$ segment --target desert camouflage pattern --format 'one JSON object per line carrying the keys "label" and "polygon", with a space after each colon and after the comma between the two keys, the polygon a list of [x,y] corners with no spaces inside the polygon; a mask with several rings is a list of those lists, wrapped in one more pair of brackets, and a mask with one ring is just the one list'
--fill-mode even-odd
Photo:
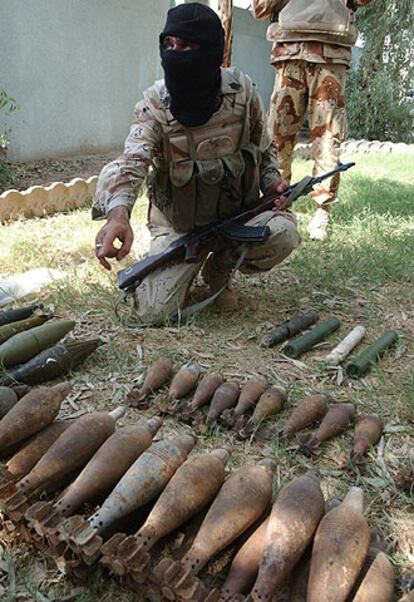
{"label": "desert camouflage pattern", "polygon": [[270,58],[270,62],[275,65],[280,62],[291,60],[300,60],[313,63],[332,64],[341,64],[349,66],[352,60],[352,53],[351,48],[335,44],[331,44],[315,41],[306,42],[274,43]]}
{"label": "desert camouflage pattern", "polygon": [[[135,306],[140,321],[147,324],[161,324],[188,304],[188,290],[202,267],[203,261],[195,263],[173,262],[169,265],[155,271],[147,276],[135,292]],[[301,243],[294,215],[288,212],[276,212],[268,211],[248,221],[248,225],[268,224],[271,233],[264,243],[251,245],[240,271],[247,274],[267,271],[283,261]],[[209,260],[213,259],[213,270],[210,269],[208,278],[203,274],[204,279],[213,291],[227,283],[228,278],[242,250],[239,244],[223,239],[217,250]],[[152,206],[149,227],[151,235],[149,254],[153,255],[163,251],[180,236],[157,208]]]}
{"label": "desert camouflage pattern", "polygon": [[[347,120],[345,108],[345,90],[346,66],[342,64],[328,64],[309,62],[302,60],[290,60],[276,64],[276,76],[269,117],[269,124],[278,153],[280,167],[283,178],[290,182],[293,152],[299,133],[302,127],[306,110],[308,111],[308,120],[312,145],[312,155],[314,159],[313,176],[335,168],[339,161],[341,142],[347,137]],[[319,206],[334,201],[339,185],[339,174],[333,178],[324,182],[311,194]]]}
{"label": "desert camouflage pattern", "polygon": [[[164,162],[164,152],[163,148],[165,136],[162,125],[156,114],[165,114],[169,107],[170,99],[163,81],[157,82],[158,90],[157,95],[147,91],[144,95],[144,99],[137,103],[134,113],[134,120],[125,143],[123,155],[103,168],[98,180],[96,195],[92,211],[93,220],[105,218],[110,210],[118,206],[126,206],[130,213],[150,169],[157,171]],[[248,117],[250,142],[262,150],[259,169],[260,177],[260,187],[263,192],[276,180],[280,178],[275,150],[267,131],[265,114],[259,94],[254,85],[248,103]],[[222,69],[222,105],[214,116],[223,115],[223,126],[229,113],[222,109],[234,102],[234,90],[228,89],[234,76],[234,69]]]}

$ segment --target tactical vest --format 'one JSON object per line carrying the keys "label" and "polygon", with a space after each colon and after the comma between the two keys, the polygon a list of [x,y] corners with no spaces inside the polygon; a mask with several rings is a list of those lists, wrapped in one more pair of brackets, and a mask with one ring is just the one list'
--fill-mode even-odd
{"label": "tactical vest", "polygon": [[345,46],[352,47],[357,40],[357,31],[354,19],[354,14],[347,6],[347,0],[289,0],[276,16],[276,21],[269,26],[267,33],[268,39],[274,42],[284,42],[317,41]]}
{"label": "tactical vest", "polygon": [[154,158],[154,165],[148,176],[149,201],[158,208],[177,231],[185,232],[227,217],[237,210],[254,202],[259,198],[261,150],[258,146],[250,142],[250,103],[253,85],[250,79],[235,68],[222,69],[222,104],[205,125],[194,127],[185,127],[174,118],[169,109],[169,96],[162,79],[144,93],[148,103],[149,109],[162,128],[162,156]]}

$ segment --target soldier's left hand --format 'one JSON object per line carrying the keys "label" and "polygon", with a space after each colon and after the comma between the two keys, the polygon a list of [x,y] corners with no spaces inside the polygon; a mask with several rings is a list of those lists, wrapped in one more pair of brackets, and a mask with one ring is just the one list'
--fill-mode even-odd
{"label": "soldier's left hand", "polygon": [[280,179],[272,182],[267,188],[265,192],[265,196],[272,195],[281,195],[276,198],[274,202],[274,206],[273,211],[277,211],[282,209],[286,200],[286,196],[280,194],[284,192],[288,189],[288,184],[284,180]]}

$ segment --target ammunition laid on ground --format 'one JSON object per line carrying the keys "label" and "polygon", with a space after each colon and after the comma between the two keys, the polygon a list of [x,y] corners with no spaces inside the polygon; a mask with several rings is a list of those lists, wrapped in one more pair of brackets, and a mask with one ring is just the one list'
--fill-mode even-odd
{"label": "ammunition laid on ground", "polygon": [[209,403],[215,392],[223,382],[223,378],[221,374],[216,373],[212,373],[204,376],[198,385],[194,394],[192,401],[185,406],[181,414],[181,419],[186,420],[200,408]]}
{"label": "ammunition laid on ground", "polygon": [[365,329],[362,325],[358,325],[329,353],[325,359],[325,361],[335,365],[340,364],[351,352],[365,336]]}
{"label": "ammunition laid on ground", "polygon": [[72,340],[64,343],[60,343],[41,352],[25,363],[17,368],[8,371],[7,376],[0,378],[0,382],[7,384],[14,382],[23,383],[33,385],[53,380],[73,370],[78,366],[103,343],[100,339],[93,339],[89,340]]}
{"label": "ammunition laid on ground", "polygon": [[324,416],[328,409],[329,398],[327,395],[316,393],[307,397],[293,409],[290,415],[284,425],[282,431],[284,436],[289,436],[303,429]]}
{"label": "ammunition laid on ground", "polygon": [[16,392],[11,388],[4,386],[0,386],[0,419],[4,417],[18,401],[18,396]]}
{"label": "ammunition laid on ground", "polygon": [[319,317],[317,312],[312,311],[305,314],[295,316],[281,325],[271,332],[268,346],[272,347],[285,341],[314,324],[318,321]]}
{"label": "ammunition laid on ground", "polygon": [[201,373],[201,365],[194,363],[180,369],[174,377],[167,392],[157,397],[154,402],[159,411],[163,413],[175,413],[177,407],[178,401],[191,392],[195,387]]}
{"label": "ammunition laid on ground", "polygon": [[352,378],[361,378],[371,367],[371,366],[376,364],[378,360],[388,348],[396,344],[398,340],[398,334],[394,331],[386,331],[381,337],[377,339],[368,347],[356,357],[347,364],[346,369],[347,374]]}
{"label": "ammunition laid on ground", "polygon": [[100,556],[103,540],[101,536],[103,532],[119,519],[145,505],[159,495],[178,468],[185,460],[187,455],[195,443],[195,437],[188,435],[184,435],[175,439],[166,439],[152,444],[130,467],[97,511],[87,520],[80,516],[75,515],[65,520],[60,527],[60,537],[66,541],[75,555],[88,565],[92,565]]}
{"label": "ammunition laid on ground", "polygon": [[75,327],[76,322],[71,320],[60,320],[58,321],[51,321],[35,327],[30,330],[18,333],[9,339],[0,346],[0,364],[7,368],[8,367],[23,363],[31,359],[42,351],[56,343]]}
{"label": "ammunition laid on ground", "polygon": [[163,386],[171,377],[173,375],[174,367],[172,360],[165,358],[160,358],[149,368],[143,383],[142,387],[133,387],[126,397],[126,402],[133,407],[144,408],[147,406],[146,399],[153,393]]}
{"label": "ammunition laid on ground", "polygon": [[0,326],[0,345],[2,344],[15,335],[41,325],[53,317],[47,314],[42,315],[36,316],[15,322],[10,323]]}
{"label": "ammunition laid on ground", "polygon": [[336,318],[331,318],[310,330],[309,332],[292,341],[281,350],[287,356],[291,358],[297,358],[314,347],[318,343],[325,339],[329,335],[340,327],[340,321]]}
{"label": "ammunition laid on ground", "polygon": [[338,403],[331,406],[322,421],[318,429],[313,433],[299,436],[300,450],[306,454],[310,454],[320,447],[323,442],[346,430],[355,415],[355,406],[351,403]]}
{"label": "ammunition laid on ground", "polygon": [[238,383],[235,381],[228,381],[220,385],[216,390],[211,400],[206,419],[206,425],[210,426],[225,410],[231,408],[236,405],[240,390]]}
{"label": "ammunition laid on ground", "polygon": [[152,582],[157,585],[161,595],[170,600],[178,599],[182,601],[201,602],[207,599],[207,593],[198,575],[205,565],[221,551],[233,542],[262,516],[271,501],[273,476],[276,466],[274,460],[266,459],[256,464],[243,466],[234,472],[222,487],[210,508],[199,530],[191,547],[180,561],[174,561],[167,558],[163,560],[155,567],[152,577]]}
{"label": "ammunition laid on ground", "polygon": [[245,385],[241,389],[237,404],[233,411],[229,410],[230,409],[225,410],[221,416],[221,421],[230,426],[233,426],[250,408],[254,406],[267,387],[267,380],[264,376],[258,375],[249,379]]}
{"label": "ammunition laid on ground", "polygon": [[364,414],[358,418],[355,428],[353,445],[351,453],[351,460],[354,464],[363,465],[366,461],[364,455],[367,450],[378,442],[382,434],[383,428],[383,424],[378,416],[371,414]]}
{"label": "ammunition laid on ground", "polygon": [[0,326],[14,322],[20,321],[30,317],[37,309],[42,309],[44,305],[37,303],[28,306],[19,308],[0,311]]}

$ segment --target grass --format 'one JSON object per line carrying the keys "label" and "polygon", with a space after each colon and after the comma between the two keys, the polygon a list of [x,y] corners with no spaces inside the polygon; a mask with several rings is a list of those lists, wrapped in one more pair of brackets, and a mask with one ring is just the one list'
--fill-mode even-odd
{"label": "grass", "polygon": [[[79,395],[76,404],[100,409],[115,406],[149,363],[163,354],[173,357],[177,364],[193,360],[201,362],[205,368],[222,370],[226,376],[242,379],[255,372],[266,373],[273,382],[289,385],[288,409],[311,390],[328,391],[336,400],[355,402],[358,412],[373,411],[381,416],[386,426],[382,452],[387,471],[378,462],[378,448],[369,452],[369,466],[364,473],[344,467],[352,440],[352,429],[324,445],[320,456],[313,461],[299,455],[278,434],[278,423],[287,413],[266,423],[273,431],[272,439],[256,442],[235,443],[232,466],[271,453],[278,461],[277,488],[310,466],[317,465],[322,471],[325,496],[343,497],[349,487],[356,484],[364,488],[366,512],[371,525],[378,527],[385,537],[386,548],[396,568],[399,588],[406,587],[414,567],[413,496],[397,487],[393,480],[412,463],[414,412],[414,330],[413,287],[414,261],[414,182],[411,155],[359,155],[353,158],[358,165],[343,175],[339,202],[334,206],[331,235],[325,244],[309,241],[305,228],[315,208],[309,198],[299,200],[295,205],[304,242],[287,262],[266,275],[235,278],[241,301],[240,311],[230,315],[218,315],[210,308],[179,327],[143,329],[130,322],[131,312],[128,306],[119,308],[119,318],[114,311],[118,296],[113,276],[100,269],[93,255],[94,237],[101,224],[91,222],[88,209],[42,219],[14,222],[0,227],[0,271],[5,275],[44,265],[68,271],[69,278],[50,287],[40,297],[62,317],[75,317],[78,323],[76,335],[98,334],[107,342],[73,378],[74,389]],[[278,351],[260,346],[263,338],[290,315],[312,308],[320,310],[322,320],[334,314],[342,320],[341,328],[326,343],[297,362],[287,361]],[[326,369],[322,357],[358,322],[367,327],[367,343],[391,328],[402,334],[399,342],[362,381],[349,381],[340,370]],[[24,591],[56,600],[75,586],[51,569],[46,556],[28,553],[16,533],[0,532],[0,537],[12,551],[19,587]],[[127,592],[99,571],[92,576],[86,589],[74,598],[79,602],[141,600],[143,596]],[[210,449],[233,439],[224,427],[216,426],[199,438],[197,450]],[[142,253],[142,224],[145,218],[145,198],[141,198],[132,217],[139,232],[132,255],[124,265]],[[295,180],[310,172],[310,163],[296,161],[294,173]],[[185,428],[170,420],[163,431],[169,433]],[[127,421],[137,420],[138,412],[131,409]]]}

